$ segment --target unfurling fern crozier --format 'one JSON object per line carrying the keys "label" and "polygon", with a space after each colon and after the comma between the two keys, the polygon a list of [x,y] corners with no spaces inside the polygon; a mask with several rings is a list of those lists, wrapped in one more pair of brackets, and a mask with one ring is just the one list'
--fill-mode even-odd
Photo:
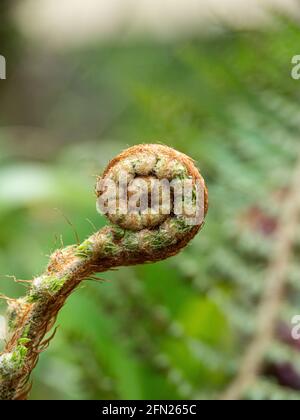
{"label": "unfurling fern crozier", "polygon": [[26,399],[29,391],[28,379],[38,360],[39,353],[48,345],[49,339],[45,339],[46,334],[52,329],[59,311],[72,291],[84,280],[96,273],[103,272],[115,267],[158,261],[178,253],[196,234],[202,226],[208,209],[208,195],[205,183],[194,163],[189,157],[166,146],[154,144],[146,144],[129,148],[113,159],[97,182],[96,189],[98,208],[106,213],[111,223],[91,236],[81,244],[67,247],[54,252],[44,273],[33,280],[26,296],[16,300],[8,299],[8,332],[4,351],[0,356],[0,399]]}

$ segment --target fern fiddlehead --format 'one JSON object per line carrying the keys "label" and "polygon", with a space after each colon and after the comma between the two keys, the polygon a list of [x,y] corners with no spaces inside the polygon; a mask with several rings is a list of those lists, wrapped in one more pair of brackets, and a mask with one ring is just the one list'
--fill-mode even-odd
{"label": "fern fiddlehead", "polygon": [[[115,211],[107,214],[111,224],[95,233],[82,243],[57,250],[52,254],[46,272],[33,280],[26,296],[17,300],[8,300],[8,335],[4,351],[0,356],[0,399],[25,399],[29,392],[28,379],[38,360],[39,354],[48,346],[49,338],[44,338],[54,325],[57,315],[71,293],[81,282],[96,273],[103,272],[115,267],[158,261],[178,253],[196,234],[202,226],[208,209],[208,195],[204,180],[190,158],[166,146],[153,144],[135,146],[126,150],[112,160],[97,183],[96,192],[98,199],[107,206],[111,203],[112,197],[107,189],[108,181],[113,182],[118,188]],[[140,207],[131,212],[130,203],[134,202],[142,183],[150,186],[150,191],[155,187],[158,192],[157,212],[153,212],[147,196],[145,208]],[[176,184],[182,181],[190,180],[192,187],[192,198],[187,201],[183,213],[174,212]],[[161,199],[163,186],[159,181],[164,180],[173,184],[169,198],[169,212],[165,209]],[[203,217],[191,220],[197,210]],[[126,195],[121,194],[121,186],[126,187]],[[200,201],[197,186],[201,188]]]}

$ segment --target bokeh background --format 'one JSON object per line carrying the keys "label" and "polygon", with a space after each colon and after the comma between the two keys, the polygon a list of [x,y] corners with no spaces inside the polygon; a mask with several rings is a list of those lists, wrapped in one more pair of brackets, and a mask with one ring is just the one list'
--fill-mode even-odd
{"label": "bokeh background", "polygon": [[[246,350],[257,330],[256,316],[273,257],[274,241],[279,228],[279,218],[300,153],[299,135],[300,123],[299,105],[300,82],[291,78],[291,57],[300,53],[299,1],[184,0],[180,1],[116,0],[111,1],[43,0],[2,0],[0,8],[0,53],[7,58],[7,79],[0,82],[0,291],[12,298],[25,294],[25,286],[6,276],[13,275],[18,279],[31,279],[42,271],[51,252],[62,244],[68,245],[76,241],[76,232],[82,240],[107,222],[95,210],[94,179],[112,157],[128,146],[143,142],[162,142],[188,154],[196,160],[210,190],[210,209],[204,229],[180,255],[163,262],[104,273],[100,277],[104,282],[88,281],[73,294],[59,316],[57,333],[48,350],[42,355],[33,376],[31,399],[217,399],[233,380]],[[263,360],[263,370],[243,397],[252,399],[300,399],[300,343],[290,339],[291,318],[300,312],[300,240],[296,240],[286,274],[286,286],[278,309],[275,333]],[[5,302],[0,302],[0,313],[5,314]]]}

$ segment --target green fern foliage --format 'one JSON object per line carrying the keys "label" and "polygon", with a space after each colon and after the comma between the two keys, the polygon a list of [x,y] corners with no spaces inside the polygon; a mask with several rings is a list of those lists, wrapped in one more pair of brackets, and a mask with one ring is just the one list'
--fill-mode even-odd
{"label": "green fern foliage", "polygon": [[[210,194],[210,209],[204,229],[184,252],[168,261],[110,272],[102,279],[89,281],[73,295],[59,317],[60,329],[46,354],[42,356],[35,376],[32,397],[127,399],[218,399],[236,376],[248,346],[257,331],[256,316],[266,282],[281,211],[300,153],[300,120],[299,113],[300,83],[290,78],[291,58],[299,52],[299,27],[295,24],[276,17],[277,23],[274,28],[252,32],[235,32],[223,27],[215,36],[159,45],[145,41],[135,45],[92,47],[70,53],[67,58],[73,73],[67,92],[54,107],[64,110],[64,127],[71,127],[75,114],[68,96],[78,95],[83,87],[90,100],[110,98],[99,122],[97,111],[92,111],[88,121],[86,109],[78,110],[79,122],[87,127],[78,143],[65,145],[58,157],[46,164],[30,161],[31,170],[42,174],[43,194],[22,201],[20,195],[6,195],[5,188],[0,186],[1,272],[28,278],[39,270],[46,258],[40,257],[41,249],[55,248],[50,240],[52,232],[63,233],[64,243],[73,242],[72,233],[59,216],[46,217],[50,206],[63,208],[82,238],[92,230],[85,217],[98,227],[103,222],[94,211],[93,196],[89,194],[90,174],[98,173],[108,158],[121,148],[144,141],[156,141],[168,144],[192,156],[206,179]],[[299,264],[300,234],[296,225],[297,235],[287,273],[285,292],[278,312],[274,335],[262,360],[262,370],[243,397],[250,399],[300,399],[300,344],[291,339],[291,318],[300,312],[300,268]],[[45,119],[45,130],[54,125],[59,131],[61,123],[59,113],[48,104],[49,117]],[[1,290],[18,295],[20,287],[1,280]],[[7,145],[7,134],[3,133],[1,147],[12,155],[15,169],[21,165]],[[10,167],[1,164],[0,181],[4,179]],[[92,140],[95,132],[99,133],[99,139]]]}

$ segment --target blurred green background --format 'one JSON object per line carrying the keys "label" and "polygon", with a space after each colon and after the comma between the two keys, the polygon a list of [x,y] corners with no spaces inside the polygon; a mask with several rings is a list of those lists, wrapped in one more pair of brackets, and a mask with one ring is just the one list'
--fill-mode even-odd
{"label": "blurred green background", "polygon": [[[207,182],[210,194],[210,209],[204,229],[180,255],[163,262],[108,272],[101,275],[102,283],[87,281],[71,296],[58,318],[59,329],[48,350],[42,355],[33,376],[32,399],[184,399],[217,398],[233,378],[249,339],[255,331],[255,317],[273,247],[281,199],[288,187],[299,152],[299,113],[300,83],[291,78],[291,58],[299,52],[300,39],[298,23],[274,13],[273,25],[249,30],[233,28],[221,21],[207,34],[192,34],[167,41],[142,37],[95,40],[70,48],[51,49],[23,35],[11,14],[8,2],[2,2],[0,53],[6,56],[8,79],[0,83],[0,291],[8,296],[18,297],[25,293],[24,286],[5,276],[12,275],[19,279],[31,279],[43,270],[52,250],[75,241],[74,229],[82,240],[107,222],[96,212],[94,192],[95,176],[101,173],[109,159],[128,146],[144,142],[162,142],[194,157]],[[263,373],[249,391],[249,398],[261,399],[300,398],[300,345],[290,344],[285,338],[291,327],[291,317],[300,311],[299,263],[300,241],[296,246],[278,324],[280,332],[270,345]],[[5,314],[5,303],[1,302],[0,313]]]}

